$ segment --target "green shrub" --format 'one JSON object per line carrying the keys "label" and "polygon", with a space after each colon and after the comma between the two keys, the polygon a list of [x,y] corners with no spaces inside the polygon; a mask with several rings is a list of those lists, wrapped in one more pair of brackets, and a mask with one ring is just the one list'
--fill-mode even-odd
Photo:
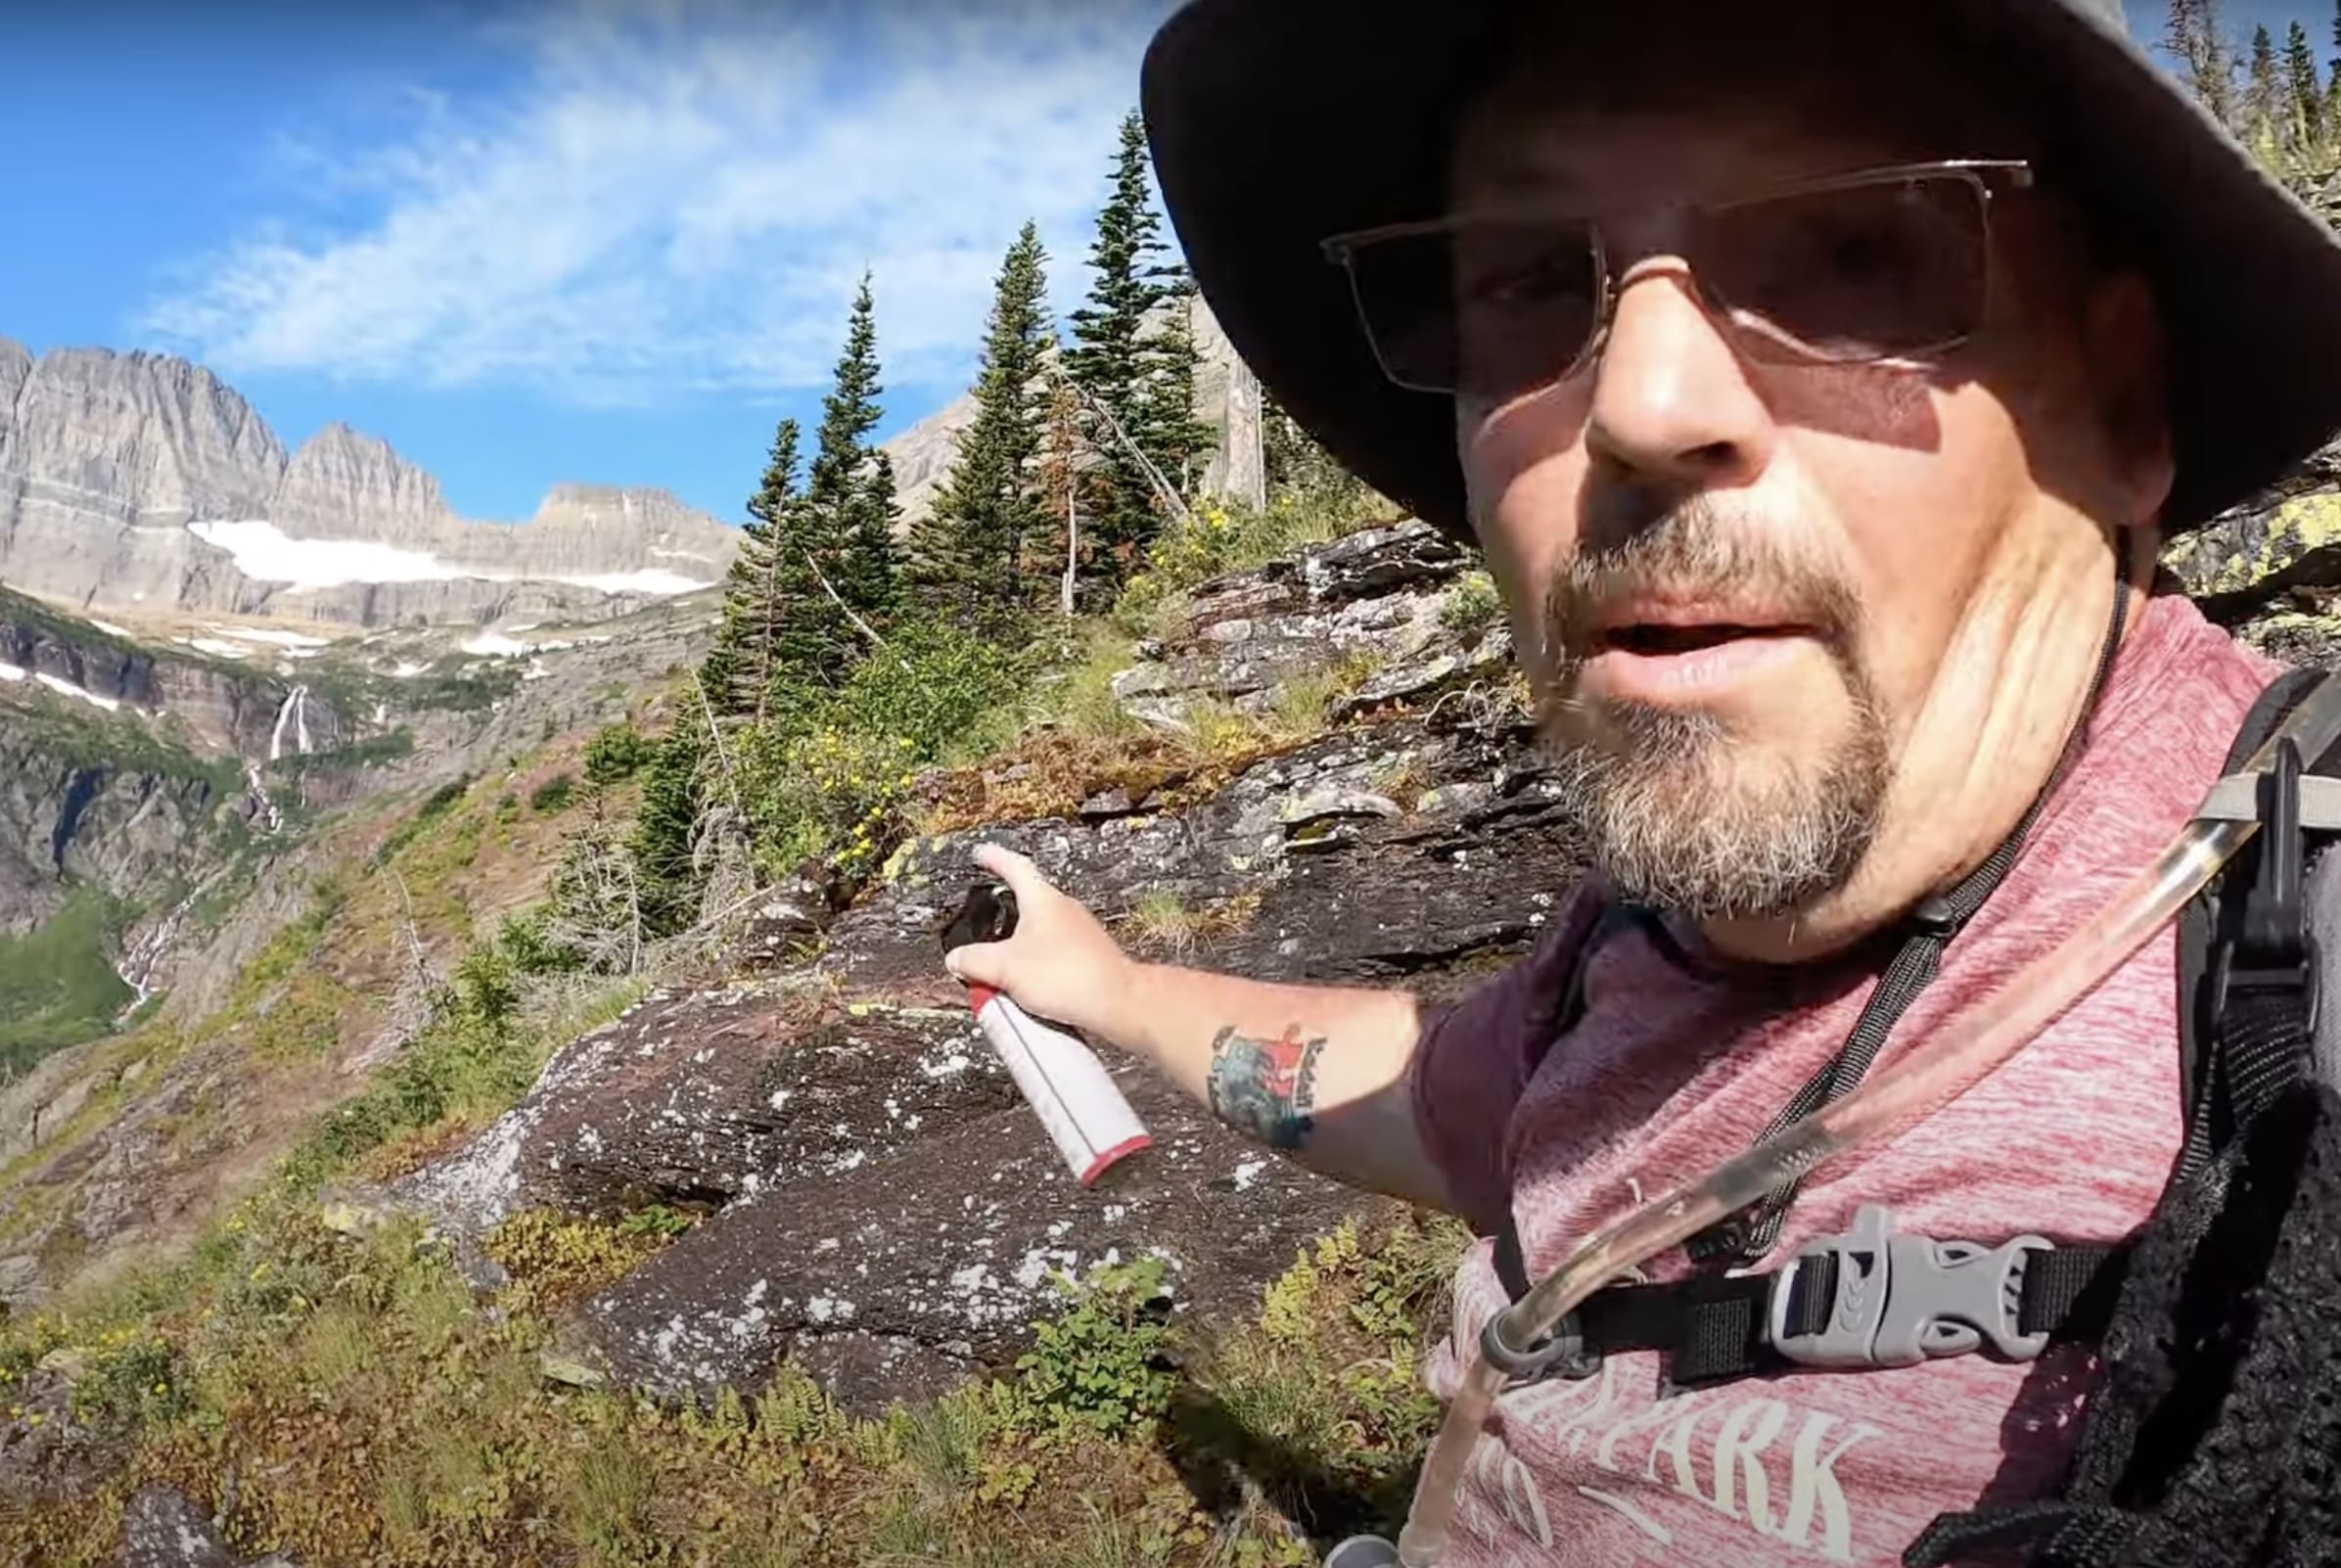
{"label": "green shrub", "polygon": [[1056,1281],[1070,1303],[1057,1317],[1034,1324],[1034,1347],[1017,1360],[1024,1392],[1032,1409],[1061,1431],[1083,1429],[1116,1436],[1157,1419],[1167,1410],[1173,1383],[1167,1323],[1166,1264],[1151,1255],[1130,1264],[1100,1266],[1078,1284],[1060,1273]]}
{"label": "green shrub", "polygon": [[171,1345],[160,1335],[123,1328],[105,1335],[88,1358],[85,1369],[72,1386],[74,1413],[89,1424],[120,1431],[173,1418],[186,1407],[181,1371]]}
{"label": "green shrub", "polygon": [[585,780],[596,786],[609,787],[630,778],[649,762],[657,749],[631,722],[619,722],[601,729],[587,745],[584,756]]}
{"label": "green shrub", "polygon": [[567,772],[561,772],[542,782],[530,793],[529,802],[531,809],[540,813],[556,813],[565,808],[573,798],[574,783],[574,776]]}
{"label": "green shrub", "polygon": [[1144,568],[1125,588],[1115,608],[1115,618],[1128,625],[1143,624],[1163,602],[1222,575],[1252,570],[1354,530],[1362,521],[1350,501],[1309,493],[1286,492],[1274,497],[1265,510],[1231,509],[1215,500],[1199,504],[1184,521],[1168,524],[1149,548]]}
{"label": "green shrub", "polygon": [[818,722],[842,731],[909,742],[908,750],[921,762],[951,753],[976,754],[1014,738],[1014,715],[1001,712],[1017,696],[1029,675],[1022,659],[987,640],[941,623],[915,623],[895,629],[885,648],[864,659],[845,685],[817,714]]}
{"label": "green shrub", "polygon": [[1465,574],[1441,603],[1438,615],[1439,623],[1448,634],[1462,641],[1474,640],[1494,625],[1502,615],[1501,599],[1492,578],[1486,572],[1474,570]]}

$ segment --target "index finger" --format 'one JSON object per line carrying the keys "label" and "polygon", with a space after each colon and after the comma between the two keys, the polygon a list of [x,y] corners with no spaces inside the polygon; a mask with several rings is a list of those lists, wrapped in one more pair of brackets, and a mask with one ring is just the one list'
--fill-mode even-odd
{"label": "index finger", "polygon": [[1033,893],[1051,889],[1051,885],[1033,862],[1022,853],[1001,845],[987,843],[976,847],[972,856],[978,864],[997,876],[1021,899]]}

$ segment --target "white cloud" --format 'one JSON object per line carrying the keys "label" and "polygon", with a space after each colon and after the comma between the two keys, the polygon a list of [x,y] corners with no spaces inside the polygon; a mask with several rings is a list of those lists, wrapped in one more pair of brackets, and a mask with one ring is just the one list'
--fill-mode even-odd
{"label": "white cloud", "polygon": [[359,145],[292,137],[285,158],[312,198],[254,225],[225,251],[202,258],[145,313],[149,329],[228,373],[278,370],[396,383],[524,385],[579,402],[625,403],[678,391],[781,392],[825,386],[842,339],[846,304],[865,265],[875,271],[880,346],[889,384],[950,382],[971,368],[1000,254],[1028,215],[1041,223],[1060,313],[1078,304],[1093,211],[1105,194],[1117,121],[1135,99],[1138,57],[1168,0],[987,0],[972,8],[909,0],[872,6],[654,3],[541,13],[519,33],[521,71],[505,92],[464,95],[419,84],[396,134]]}

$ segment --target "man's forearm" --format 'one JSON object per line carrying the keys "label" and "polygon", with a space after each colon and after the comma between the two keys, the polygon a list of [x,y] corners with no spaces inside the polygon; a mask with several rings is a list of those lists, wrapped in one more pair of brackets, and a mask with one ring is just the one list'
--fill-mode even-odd
{"label": "man's forearm", "polygon": [[1406,1074],[1421,1024],[1417,999],[1403,990],[1282,985],[1166,965],[1139,964],[1106,1033],[1114,1043],[1147,1058],[1220,1120],[1310,1167],[1345,1182],[1438,1207],[1448,1204],[1445,1188],[1422,1147],[1406,1087]]}

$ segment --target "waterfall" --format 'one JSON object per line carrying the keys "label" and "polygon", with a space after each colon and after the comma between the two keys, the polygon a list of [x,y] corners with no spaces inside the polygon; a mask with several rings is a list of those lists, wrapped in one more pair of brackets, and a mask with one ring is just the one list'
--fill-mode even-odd
{"label": "waterfall", "polygon": [[264,831],[271,833],[279,831],[282,826],[282,812],[269,795],[262,777],[260,764],[247,760],[244,766],[248,800],[252,803],[254,819],[261,823]]}
{"label": "waterfall", "polygon": [[187,914],[204,890],[200,883],[196,890],[189,893],[159,922],[126,950],[116,966],[117,975],[133,990],[133,996],[117,1013],[115,1022],[117,1029],[155,994],[151,982],[162,960],[169,950]]}
{"label": "waterfall", "polygon": [[296,684],[286,696],[276,715],[270,743],[268,761],[278,761],[283,755],[288,723],[293,727],[296,755],[305,755],[312,749],[305,720],[305,705],[308,688],[305,684]]}

